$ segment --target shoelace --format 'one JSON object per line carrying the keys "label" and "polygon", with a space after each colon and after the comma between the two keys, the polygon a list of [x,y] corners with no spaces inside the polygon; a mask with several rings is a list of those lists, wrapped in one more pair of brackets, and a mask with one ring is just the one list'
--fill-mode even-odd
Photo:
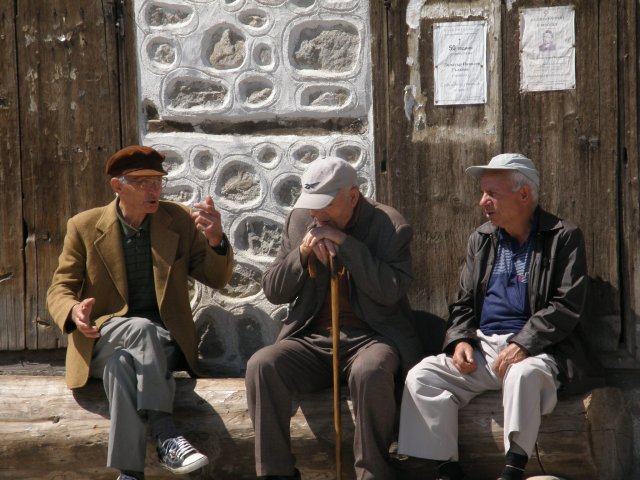
{"label": "shoelace", "polygon": [[169,455],[175,458],[185,458],[189,455],[197,452],[195,448],[182,436],[177,437],[166,440],[162,447],[165,452]]}

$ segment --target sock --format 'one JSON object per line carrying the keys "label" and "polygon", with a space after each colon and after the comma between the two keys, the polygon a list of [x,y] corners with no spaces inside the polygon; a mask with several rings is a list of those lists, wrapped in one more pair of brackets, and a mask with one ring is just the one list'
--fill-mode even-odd
{"label": "sock", "polygon": [[464,474],[460,465],[458,461],[445,461],[438,464],[438,478],[452,480],[461,480],[464,478]]}
{"label": "sock", "polygon": [[161,443],[170,438],[178,436],[178,432],[173,420],[172,414],[166,412],[156,411],[148,411],[148,417],[153,437],[158,439]]}
{"label": "sock", "polygon": [[505,466],[500,476],[500,480],[522,480],[524,477],[524,470],[529,458],[525,455],[518,454],[511,450],[508,451],[505,457]]}

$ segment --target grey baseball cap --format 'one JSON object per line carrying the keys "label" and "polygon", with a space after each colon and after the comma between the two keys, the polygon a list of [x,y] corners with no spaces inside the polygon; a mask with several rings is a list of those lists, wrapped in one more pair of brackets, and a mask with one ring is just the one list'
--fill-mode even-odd
{"label": "grey baseball cap", "polygon": [[534,164],[530,159],[519,153],[504,153],[493,157],[487,165],[473,166],[466,168],[465,173],[475,177],[479,177],[488,170],[516,170],[521,173],[537,186],[539,186],[539,173]]}
{"label": "grey baseball cap", "polygon": [[354,167],[346,161],[337,157],[327,157],[315,160],[311,164],[304,172],[301,179],[302,187],[301,195],[296,202],[293,208],[303,208],[317,210],[324,208],[333,200],[338,192],[345,187],[357,185],[357,173]]}

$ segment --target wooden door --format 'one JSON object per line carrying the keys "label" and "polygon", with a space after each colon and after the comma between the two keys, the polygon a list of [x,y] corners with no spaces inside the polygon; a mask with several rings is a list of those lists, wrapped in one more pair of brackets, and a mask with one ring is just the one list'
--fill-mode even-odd
{"label": "wooden door", "polygon": [[[517,151],[532,157],[541,172],[541,206],[579,224],[585,233],[590,275],[588,331],[596,349],[612,352],[627,344],[627,351],[635,352],[634,334],[623,316],[633,309],[624,306],[623,291],[638,289],[637,280],[624,260],[636,258],[637,243],[627,231],[636,228],[638,221],[628,210],[637,211],[637,183],[621,181],[621,171],[637,172],[637,150],[633,133],[626,133],[635,123],[635,99],[627,96],[635,92],[634,59],[620,52],[635,51],[635,6],[630,1],[606,2],[579,0],[568,2],[575,7],[576,59],[576,89],[544,92],[520,92],[520,9],[566,5],[565,1],[543,0],[504,2],[497,0],[478,0],[469,2],[395,1],[372,7],[373,44],[375,116],[376,158],[379,199],[398,208],[414,226],[414,284],[411,296],[413,306],[445,319],[448,305],[454,300],[468,234],[484,220],[478,207],[479,193],[478,184],[463,174],[466,166],[487,163],[494,154]],[[481,20],[487,21],[487,66],[488,100],[486,104],[463,106],[434,106],[433,43],[432,26],[434,22]]]}
{"label": "wooden door", "polygon": [[1,2],[0,7],[0,65],[3,65],[3,72],[0,76],[0,350],[6,350],[15,345],[25,345],[24,320],[24,287],[22,190],[20,160],[20,131],[18,105],[19,101],[17,82],[17,64],[15,42],[15,19],[16,15],[14,2]]}
{"label": "wooden door", "polygon": [[21,0],[16,2],[4,2],[0,10],[0,36],[3,73],[0,83],[0,132],[4,140],[0,146],[3,207],[0,214],[3,229],[0,274],[0,350],[43,349],[61,346],[63,341],[52,325],[46,307],[46,293],[61,250],[68,218],[77,212],[108,202],[112,197],[104,170],[105,160],[127,140],[138,137],[130,127],[130,108],[120,103],[127,86],[127,98],[136,95],[122,68],[124,38],[117,29],[126,15],[116,7],[124,2],[93,0]]}

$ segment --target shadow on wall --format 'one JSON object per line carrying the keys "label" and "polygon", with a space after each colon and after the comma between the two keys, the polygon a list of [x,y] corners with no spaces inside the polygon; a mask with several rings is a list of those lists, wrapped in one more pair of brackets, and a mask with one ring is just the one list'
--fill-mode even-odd
{"label": "shadow on wall", "polygon": [[590,347],[595,351],[606,352],[616,351],[624,341],[623,337],[622,318],[620,310],[620,291],[610,283],[600,278],[589,277],[589,283],[586,307],[586,317],[581,324]]}
{"label": "shadow on wall", "polygon": [[432,313],[420,310],[414,310],[414,324],[422,346],[424,356],[436,355],[442,352],[443,343],[447,327],[446,320]]}

